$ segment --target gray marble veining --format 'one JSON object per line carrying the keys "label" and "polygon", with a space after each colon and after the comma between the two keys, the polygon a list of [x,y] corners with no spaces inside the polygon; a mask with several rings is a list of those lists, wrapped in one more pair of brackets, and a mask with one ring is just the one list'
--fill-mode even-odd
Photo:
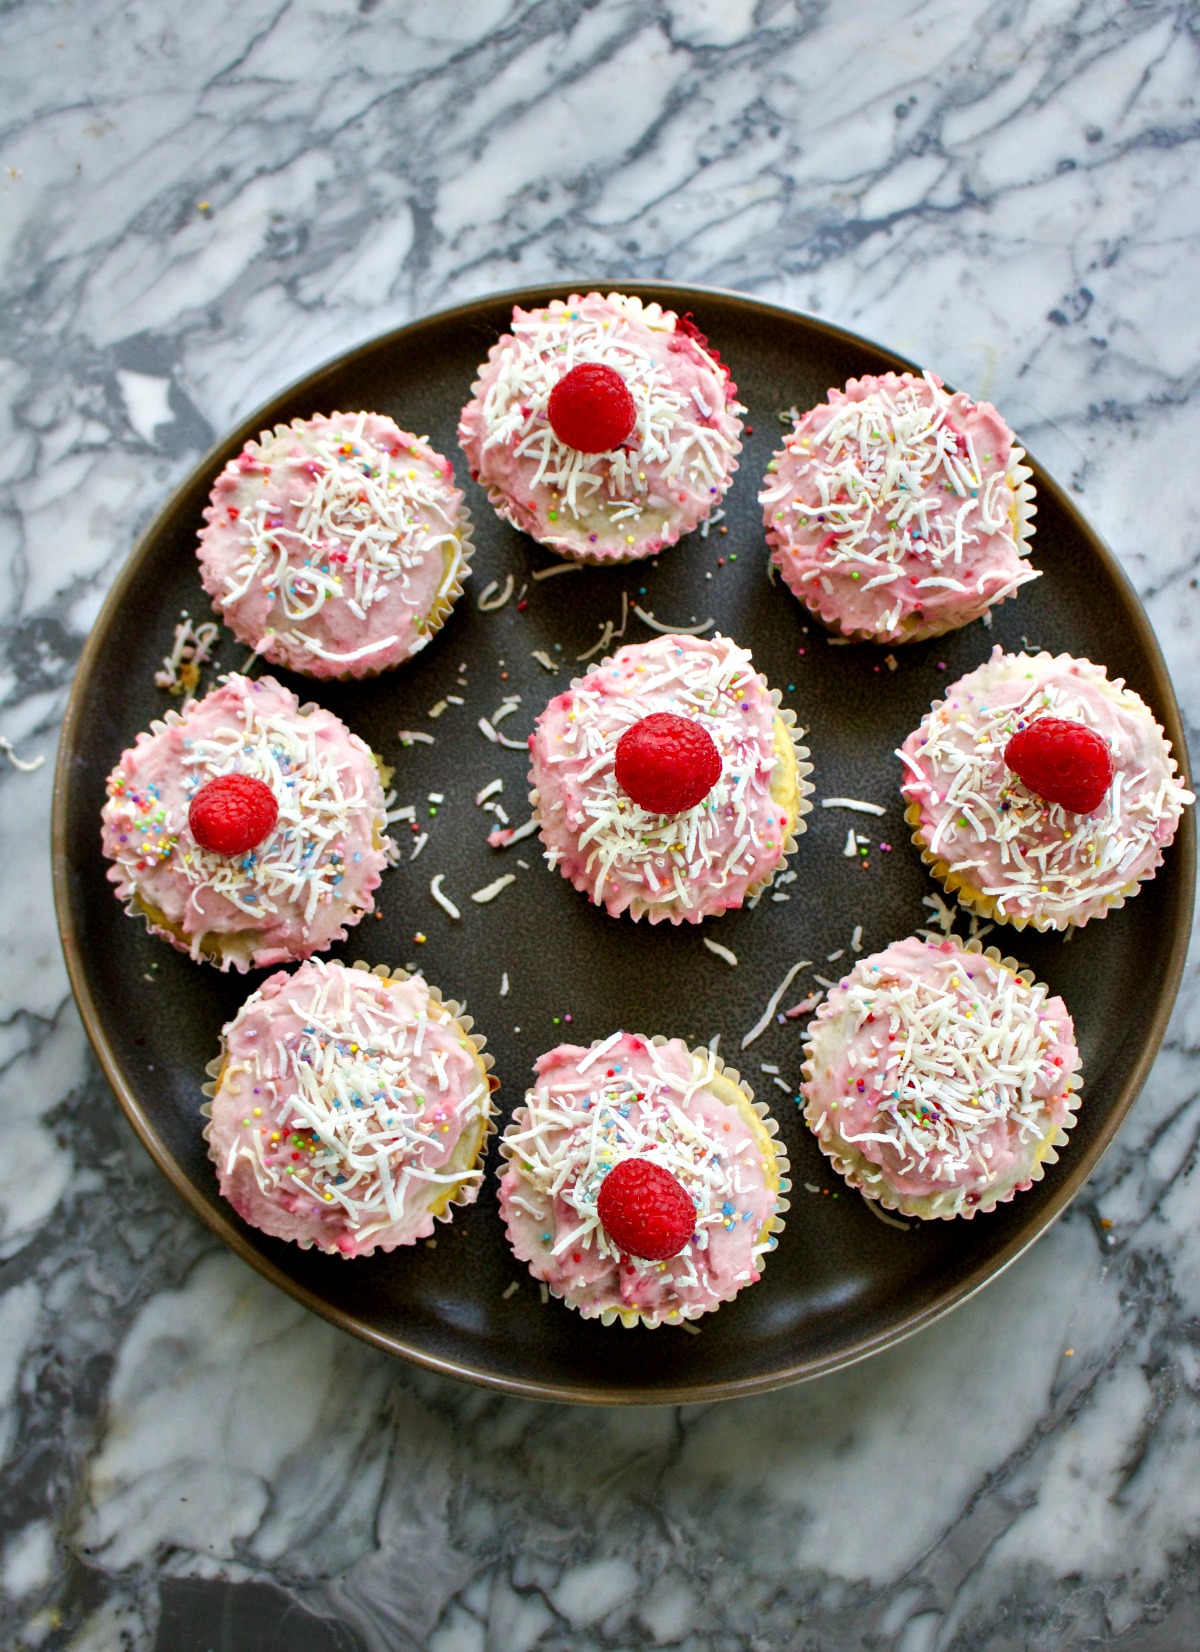
{"label": "gray marble veining", "polygon": [[[1044,462],[1071,486],[1137,582],[1166,650],[1193,737],[1200,714],[1200,539],[1186,489],[1200,430],[1198,13],[1194,5],[1110,0],[835,5],[819,0],[465,0],[193,0],[188,4],[19,0],[0,8],[0,545],[0,730],[22,758],[48,757],[80,643],[134,534],[211,438],[277,386],[347,345],[452,300],[537,278],[663,276],[735,286],[808,308],[882,338],[998,404]],[[936,1328],[862,1367],[795,1391],[712,1408],[591,1413],[515,1402],[405,1370],[314,1320],[223,1251],[178,1204],[131,1136],[91,1060],[65,985],[48,892],[49,764],[0,773],[4,911],[0,1205],[0,1635],[5,1646],[93,1652],[281,1647],[359,1652],[585,1652],[658,1646],[704,1652],[863,1647],[885,1652],[1012,1652],[1071,1647],[1168,1652],[1200,1645],[1200,1194],[1197,1190],[1199,994],[1193,967],[1153,1078],[1096,1178],[1068,1215],[1004,1278]]]}

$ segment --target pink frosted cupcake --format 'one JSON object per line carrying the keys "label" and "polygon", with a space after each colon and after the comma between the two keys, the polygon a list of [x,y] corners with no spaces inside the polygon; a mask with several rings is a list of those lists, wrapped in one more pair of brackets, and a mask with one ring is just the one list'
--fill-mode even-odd
{"label": "pink frosted cupcake", "polygon": [[707,1050],[690,1051],[681,1040],[648,1039],[620,1031],[586,1049],[563,1045],[538,1059],[535,1084],[517,1108],[501,1142],[500,1208],[514,1253],[551,1292],[587,1318],[655,1326],[698,1318],[756,1281],[783,1225],[788,1166],[772,1117],[734,1073]]}
{"label": "pink frosted cupcake", "polygon": [[1042,1177],[1074,1123],[1079,1062],[1071,1018],[1062,1001],[994,949],[908,938],[860,961],[826,999],[810,1026],[802,1090],[805,1119],[834,1167],[865,1196],[910,1216],[929,1219],[972,1216],[1007,1201]]}
{"label": "pink frosted cupcake", "polygon": [[1168,740],[1141,698],[1120,680],[1110,682],[1103,667],[1063,654],[1007,655],[997,645],[988,661],[950,687],[899,750],[905,768],[901,786],[914,839],[933,875],[970,910],[994,920],[1045,930],[1084,924],[1120,906],[1154,875],[1193,795],[1183,784]]}
{"label": "pink frosted cupcake", "polygon": [[888,374],[853,380],[801,417],[770,465],[760,497],[773,558],[790,590],[829,628],[849,637],[891,644],[925,639],[964,626],[1038,576],[1025,560],[1034,510],[1030,473],[1007,425],[991,404],[973,402],[963,392],[947,392],[938,377]]}
{"label": "pink frosted cupcake", "polygon": [[471,525],[447,459],[383,415],[361,412],[300,419],[266,432],[227,464],[214,485],[198,547],[203,585],[234,635],[274,664],[316,677],[362,677],[402,664],[427,645],[461,593],[471,546]]}
{"label": "pink frosted cupcake", "polygon": [[474,478],[484,486],[498,515],[564,556],[598,564],[646,557],[674,543],[708,517],[730,484],[741,445],[741,408],[727,369],[689,318],[618,293],[592,293],[528,312],[514,308],[512,330],[493,346],[462,415],[458,434]]}
{"label": "pink frosted cupcake", "polygon": [[109,778],[102,833],[103,851],[113,863],[107,874],[130,913],[192,957],[237,970],[275,965],[325,950],[374,907],[373,892],[395,851],[386,834],[383,790],[373,754],[336,716],[316,706],[302,707],[295,696],[271,677],[254,681],[232,674],[214,691],[155,722],[122,757]]}
{"label": "pink frosted cupcake", "polygon": [[643,644],[628,644],[548,703],[530,737],[532,800],[548,864],[612,915],[691,923],[740,905],[769,882],[804,830],[811,768],[791,711],[780,709],[780,697],[754,669],[749,652],[723,636],[664,635]]}
{"label": "pink frosted cupcake", "polygon": [[213,1079],[205,1136],[223,1195],[247,1223],[274,1237],[350,1258],[390,1250],[430,1236],[436,1219],[449,1220],[452,1206],[470,1204],[478,1195],[491,1113],[490,1057],[455,1003],[445,1003],[421,977],[315,960],[267,979],[222,1031],[222,1053],[210,1069]]}

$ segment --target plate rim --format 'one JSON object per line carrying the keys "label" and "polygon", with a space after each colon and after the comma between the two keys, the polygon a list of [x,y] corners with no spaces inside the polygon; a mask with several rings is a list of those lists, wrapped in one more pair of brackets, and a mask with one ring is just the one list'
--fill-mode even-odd
{"label": "plate rim", "polygon": [[[67,845],[68,814],[78,726],[100,649],[122,600],[182,494],[199,484],[221,456],[260,431],[274,406],[327,374],[423,330],[465,318],[486,305],[545,304],[555,298],[595,291],[721,299],[751,313],[797,321],[844,344],[871,349],[915,373],[924,369],[889,345],[803,309],[725,287],[687,282],[606,278],[592,281],[562,279],[488,292],[418,317],[338,352],[279,388],[211,446],[176,485],[132,544],[90,628],[74,672],[59,735],[51,802],[51,874],[57,925],[70,986],[93,1052],[134,1132],[168,1182],[211,1231],[261,1275],[319,1317],[375,1347],[426,1370],[522,1398],[583,1405],[684,1404],[762,1394],[841,1370],[901,1343],[951,1313],[999,1277],[1051,1228],[1094,1173],[1143,1088],[1162,1043],[1185,969],[1196,896],[1196,831],[1194,811],[1186,811],[1171,852],[1181,859],[1182,888],[1174,913],[1164,986],[1135,1060],[1086,1159],[1070,1157],[1039,1227],[1018,1235],[939,1300],[917,1311],[897,1328],[871,1333],[838,1353],[802,1360],[768,1374],[656,1390],[595,1384],[571,1387],[492,1372],[432,1353],[373,1327],[294,1279],[258,1250],[230,1215],[206,1202],[170,1153],[121,1069],[93,997],[74,924]],[[1150,667],[1150,683],[1178,766],[1186,781],[1191,767],[1182,716],[1162,648],[1135,587],[1119,560],[1061,483],[1035,459],[1039,483],[1073,522],[1123,594]]]}

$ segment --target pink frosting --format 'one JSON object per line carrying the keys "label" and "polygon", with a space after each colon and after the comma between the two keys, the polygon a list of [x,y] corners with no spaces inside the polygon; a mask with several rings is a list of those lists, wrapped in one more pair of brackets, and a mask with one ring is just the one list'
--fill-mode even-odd
{"label": "pink frosting", "polygon": [[1029,1184],[1040,1146],[1070,1112],[1068,1080],[1080,1067],[1071,1018],[1059,997],[1047,998],[1043,985],[1027,986],[1009,970],[949,939],[936,944],[908,937],[863,960],[830,992],[810,1028],[810,1056],[804,1084],[805,1116],[826,1150],[844,1143],[878,1169],[883,1186],[906,1196],[956,1195],[961,1206],[991,1202]]}
{"label": "pink frosting", "polygon": [[[749,652],[726,638],[665,635],[643,644],[628,644],[547,705],[530,739],[533,794],[547,861],[610,914],[694,922],[739,904],[783,859],[790,822],[769,791],[777,760],[774,743],[775,707],[764,678],[754,671]],[[702,802],[677,817],[652,814],[637,806],[615,782],[615,747],[622,733],[645,716],[663,710],[694,718],[711,734],[722,757],[722,777]]]}
{"label": "pink frosting", "polygon": [[434,1002],[423,978],[385,982],[368,971],[315,960],[267,979],[222,1031],[225,1064],[206,1133],[223,1195],[246,1222],[276,1237],[349,1257],[414,1243],[434,1230],[432,1207],[453,1190],[459,1204],[476,1199],[482,1174],[472,1148],[490,1111],[489,1086],[477,1053],[459,1024]]}
{"label": "pink frosting", "polygon": [[316,416],[264,434],[228,463],[214,485],[198,547],[203,585],[234,634],[273,663],[317,677],[358,676],[402,663],[424,647],[438,627],[426,625],[439,592],[447,590],[447,555],[457,575],[463,576],[463,494],[454,487],[450,463],[425,442],[377,413]]}
{"label": "pink frosting", "polygon": [[892,643],[932,636],[967,623],[1038,575],[1024,560],[1013,525],[1015,455],[1012,433],[993,406],[944,390],[940,378],[889,374],[851,381],[801,417],[772,462],[760,498],[774,560],[794,594],[828,624],[846,634]]}
{"label": "pink frosting", "polygon": [[[612,1309],[638,1311],[651,1320],[693,1318],[719,1305],[759,1278],[763,1253],[775,1245],[763,1230],[777,1206],[778,1189],[768,1184],[761,1142],[740,1111],[711,1090],[714,1067],[676,1038],[657,1045],[642,1037],[622,1032],[589,1047],[561,1046],[538,1058],[535,1084],[514,1114],[505,1139],[509,1162],[500,1176],[500,1207],[515,1254],[558,1295],[588,1318]],[[606,1171],[629,1156],[650,1159],[676,1174],[697,1205],[696,1233],[680,1254],[666,1262],[645,1261],[618,1250],[600,1225],[595,1202]]]}
{"label": "pink frosting", "polygon": [[[493,345],[460,420],[459,439],[472,470],[501,517],[564,555],[600,561],[650,556],[698,526],[719,502],[735,470],[741,427],[735,386],[705,339],[659,306],[618,294],[590,294],[533,311],[513,310],[513,330]],[[562,443],[547,422],[549,394],[563,374],[581,362],[604,362],[622,375],[637,404],[637,422],[627,442],[606,454],[584,454]]]}
{"label": "pink frosting", "polygon": [[[901,747],[903,797],[920,808],[919,831],[927,847],[996,904],[997,916],[1061,929],[1101,915],[1155,871],[1177,828],[1184,806],[1195,800],[1178,779],[1171,747],[1144,701],[1121,681],[1109,682],[1104,667],[1066,655],[1007,655],[997,645],[988,661],[950,687]],[[1114,782],[1098,809],[1080,816],[1038,799],[1006,765],[1004,754],[1010,736],[1042,714],[1082,722],[1104,738],[1112,754]]]}
{"label": "pink frosting", "polygon": [[[107,873],[122,901],[142,900],[174,927],[156,930],[198,960],[206,955],[205,940],[219,947],[221,968],[267,967],[326,949],[373,907],[373,894],[393,847],[383,836],[385,808],[380,781],[370,749],[330,712],[316,707],[302,711],[296,696],[270,677],[253,681],[232,673],[216,691],[153,724],[122,757],[108,780],[108,799],[102,812],[102,846],[112,865]],[[269,837],[246,857],[231,858],[200,848],[190,832],[187,813],[194,792],[210,778],[233,772],[250,774],[270,785],[279,807],[278,822]]]}

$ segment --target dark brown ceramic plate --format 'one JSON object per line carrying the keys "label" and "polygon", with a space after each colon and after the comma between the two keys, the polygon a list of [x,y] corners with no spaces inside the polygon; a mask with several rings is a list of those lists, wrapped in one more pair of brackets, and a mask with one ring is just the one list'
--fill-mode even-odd
{"label": "dark brown ceramic plate", "polygon": [[[565,284],[502,294],[434,316],[361,346],[278,395],[233,432],[184,483],[133,551],[86,645],[65,721],[56,783],[53,871],[70,977],[95,1050],[126,1112],[156,1162],[201,1217],[259,1271],[332,1322],[423,1365],[525,1395],[589,1402],[694,1400],[752,1392],[833,1369],[897,1341],[962,1301],[1030,1245],[1083,1185],[1137,1094],[1158,1048],[1180,977],[1193,898],[1195,843],[1191,812],[1160,876],[1121,911],[1071,939],[1000,931],[994,937],[1064,996],[1077,1021],[1085,1074],[1082,1111],[1067,1152],[1039,1185],[993,1214],[968,1222],[886,1227],[829,1175],[791,1099],[800,1068],[801,1023],[776,1024],[739,1060],[739,1043],[794,960],[810,957],[831,978],[857,924],[870,951],[926,922],[930,883],[902,823],[893,750],[944,685],[983,660],[994,642],[1069,650],[1103,662],[1146,697],[1182,755],[1182,727],[1168,675],[1144,612],[1115,561],[1063,491],[1035,465],[1039,510],[1034,556],[1045,576],[983,626],[897,652],[894,672],[875,648],[831,646],[784,588],[769,583],[756,491],[790,405],[808,406],[848,377],[912,364],[832,325],[730,292],[633,283],[632,291],[694,315],[731,366],[752,427],[721,525],[662,554],[660,563],[531,579],[550,558],[496,518],[467,475],[454,430],[476,368],[512,310],[568,292]],[[170,703],[152,681],[181,609],[207,616],[193,551],[211,479],[248,436],[281,419],[361,406],[389,414],[451,455],[478,525],[470,593],[430,649],[404,670],[357,685],[292,684],[332,708],[394,765],[400,803],[417,802],[428,846],[385,877],[380,919],[363,922],[339,955],[423,968],[446,993],[466,1000],[496,1057],[503,1112],[520,1100],[535,1056],[565,1036],[584,1043],[620,1027],[706,1042],[715,1034],[779,1117],[796,1184],[787,1228],[760,1284],[700,1323],[700,1334],[603,1328],[540,1296],[507,1249],[490,1180],[477,1204],[440,1229],[436,1245],[350,1263],[287,1247],[246,1228],[220,1201],[201,1137],[200,1084],[222,1026],[257,981],[197,966],[126,918],[106,882],[97,826],[105,778],[122,749]],[[787,895],[694,929],[611,920],[543,866],[535,841],[492,852],[474,793],[498,775],[513,819],[524,819],[526,757],[488,744],[476,726],[511,691],[524,697],[504,732],[523,735],[546,698],[564,686],[606,619],[619,619],[622,594],[674,625],[709,618],[746,645],[809,730],[818,796],[850,795],[886,804],[885,819],[815,809]],[[511,572],[527,600],[481,614],[477,594]],[[429,898],[430,877],[440,871],[465,916],[455,925]],[[505,869],[519,878],[493,905],[475,907],[468,896]],[[851,823],[873,839],[866,860],[842,854]],[[433,732],[437,744],[400,747],[400,728]],[[241,666],[246,653],[225,635],[219,667]],[[702,946],[706,934],[738,954],[733,969]],[[552,677],[530,656],[540,648],[563,665]],[[428,709],[451,693],[464,699],[431,722]],[[759,1067],[778,1066],[786,1094]],[[651,635],[631,617],[628,640]]]}

